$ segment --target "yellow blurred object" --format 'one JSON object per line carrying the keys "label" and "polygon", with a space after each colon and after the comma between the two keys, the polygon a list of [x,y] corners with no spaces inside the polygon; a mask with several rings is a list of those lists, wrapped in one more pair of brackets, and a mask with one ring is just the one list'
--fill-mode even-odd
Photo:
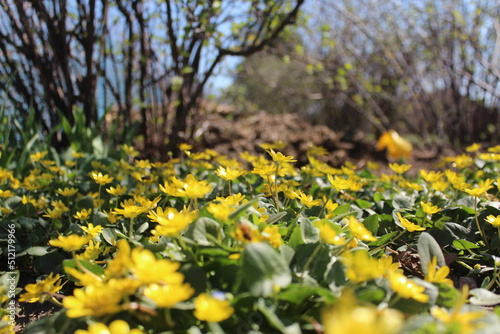
{"label": "yellow blurred object", "polygon": [[383,133],[380,137],[377,143],[376,150],[382,150],[386,149],[388,158],[392,160],[403,158],[408,159],[411,154],[413,148],[410,142],[409,142],[402,137],[394,130],[390,130]]}

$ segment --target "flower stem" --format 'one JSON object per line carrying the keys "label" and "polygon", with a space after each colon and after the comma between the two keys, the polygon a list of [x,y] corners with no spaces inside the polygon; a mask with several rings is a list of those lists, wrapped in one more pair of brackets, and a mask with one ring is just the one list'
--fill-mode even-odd
{"label": "flower stem", "polygon": [[369,251],[369,254],[372,255],[373,255],[379,251],[379,250],[384,248],[393,242],[401,237],[406,231],[407,230],[402,230],[402,231],[393,238],[392,238],[388,241],[382,245],[379,246]]}
{"label": "flower stem", "polygon": [[299,280],[299,283],[302,283],[304,276],[305,272],[306,273],[315,257],[316,257],[321,249],[322,243],[321,245],[321,241],[316,247],[310,257],[309,257],[302,270],[302,273]]}
{"label": "flower stem", "polygon": [[477,227],[480,233],[481,237],[485,243],[487,247],[488,249],[489,247],[489,245],[483,230],[482,229],[479,221],[477,209],[477,199],[478,198],[474,197],[474,214]]}
{"label": "flower stem", "polygon": [[128,230],[129,234],[128,232],[129,239],[132,239],[133,237],[133,218],[130,218],[129,231]]}

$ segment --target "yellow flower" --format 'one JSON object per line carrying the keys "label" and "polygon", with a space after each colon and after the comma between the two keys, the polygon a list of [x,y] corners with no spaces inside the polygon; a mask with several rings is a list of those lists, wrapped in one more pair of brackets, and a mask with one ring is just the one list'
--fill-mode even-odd
{"label": "yellow flower", "polygon": [[413,281],[409,279],[402,274],[397,272],[389,272],[387,276],[390,283],[391,288],[400,296],[408,299],[410,298],[425,304],[429,300],[429,296],[424,293],[425,287],[421,286],[417,284]]}
{"label": "yellow flower", "polygon": [[211,213],[214,217],[216,219],[222,222],[227,222],[229,219],[230,214],[235,211],[235,209],[228,205],[224,203],[220,203],[210,202],[207,206],[207,211]]}
{"label": "yellow flower", "polygon": [[453,166],[458,168],[461,169],[468,167],[474,163],[473,159],[468,155],[466,154],[462,154],[460,155],[455,157],[451,159],[452,163]]}
{"label": "yellow flower", "polygon": [[336,210],[339,205],[338,203],[334,203],[331,199],[326,200],[325,196],[324,198],[323,196],[323,200],[325,203],[325,208],[327,212],[326,218],[328,219],[333,217],[334,216],[333,212]]}
{"label": "yellow flower", "polygon": [[57,189],[57,193],[58,193],[63,196],[68,197],[70,197],[74,195],[78,192],[78,189],[74,188],[68,188],[60,189],[61,188]]}
{"label": "yellow flower", "polygon": [[324,309],[321,315],[322,321],[324,328],[324,334],[347,334],[358,333],[362,334],[366,333],[375,334],[395,334],[399,332],[404,322],[404,317],[399,311],[392,309],[380,309],[371,304],[362,305],[358,302],[353,292],[349,290],[343,292],[341,296],[334,305]]}
{"label": "yellow flower", "polygon": [[291,192],[294,194],[295,198],[299,199],[299,200],[303,206],[304,205],[308,208],[310,208],[314,206],[318,206],[322,204],[322,200],[318,199],[314,200],[313,196],[305,194],[304,192],[299,189],[296,190]]}
{"label": "yellow flower", "polygon": [[443,175],[443,173],[439,171],[440,172],[432,171],[428,172],[427,170],[423,169],[421,171],[420,169],[420,174],[423,179],[428,182],[431,183],[435,182],[441,179]]}
{"label": "yellow flower", "polygon": [[107,192],[112,195],[117,197],[123,195],[127,190],[127,188],[125,187],[120,186],[122,185],[118,185],[115,187],[110,187],[106,189],[106,193]]}
{"label": "yellow flower", "polygon": [[102,232],[103,228],[103,227],[99,225],[95,226],[91,223],[89,223],[87,227],[81,226],[80,227],[80,228],[93,238],[96,237]]}
{"label": "yellow flower", "polygon": [[158,196],[152,200],[147,199],[146,197],[138,195],[134,195],[134,198],[137,202],[141,206],[146,209],[151,210],[157,207],[157,205],[161,199],[161,196]]}
{"label": "yellow flower", "polygon": [[132,261],[130,270],[135,277],[142,283],[147,284],[152,283],[177,285],[182,283],[184,279],[184,275],[176,271],[180,268],[180,264],[166,259],[157,259],[153,253],[149,250],[141,248],[134,248],[131,253],[131,259]]}
{"label": "yellow flower", "polygon": [[229,167],[225,168],[221,166],[215,172],[218,176],[224,180],[229,181],[234,180],[245,173],[246,172],[242,169],[238,167]]}
{"label": "yellow flower", "polygon": [[151,210],[148,216],[150,220],[159,224],[155,229],[158,236],[174,236],[179,234],[183,230],[192,222],[196,219],[198,215],[198,211],[190,211],[186,208],[185,208],[179,212],[176,208],[167,208],[164,210],[159,206],[156,211]]}
{"label": "yellow flower", "polygon": [[466,148],[466,152],[470,153],[478,151],[481,148],[481,144],[477,143],[475,143],[467,147]]}
{"label": "yellow flower", "polygon": [[381,166],[377,163],[372,161],[368,161],[367,163],[367,167],[372,170],[378,170],[380,167]]}
{"label": "yellow flower", "polygon": [[427,270],[428,272],[425,278],[426,281],[434,283],[442,283],[446,284],[450,286],[453,286],[453,281],[450,279],[446,278],[449,274],[450,270],[448,266],[444,266],[436,270],[437,266],[437,257],[433,256],[432,260],[427,264]]}
{"label": "yellow flower", "polygon": [[257,228],[250,224],[245,223],[241,223],[236,226],[235,230],[230,233],[231,237],[234,239],[246,244],[246,243],[253,242],[258,242],[262,241],[262,236],[258,228]]}
{"label": "yellow flower", "polygon": [[206,195],[211,192],[212,186],[205,180],[198,181],[194,175],[190,174],[182,181],[172,176],[172,183],[177,189],[178,197],[186,197],[192,199],[202,198]]}
{"label": "yellow flower", "polygon": [[245,199],[245,196],[240,193],[236,194],[225,197],[216,197],[215,200],[230,206],[237,205]]}
{"label": "yellow flower", "polygon": [[32,161],[33,162],[37,162],[44,158],[48,153],[48,151],[44,151],[40,152],[36,152],[35,154],[31,154],[30,157],[30,158]]}
{"label": "yellow flower", "polygon": [[171,307],[178,303],[186,300],[190,298],[194,293],[194,289],[188,284],[172,284],[163,285],[155,284],[151,284],[144,289],[144,296],[154,301],[158,307]]}
{"label": "yellow flower", "polygon": [[284,142],[280,140],[276,141],[272,142],[274,143],[264,143],[257,145],[260,147],[264,149],[264,150],[277,149],[283,149],[285,148],[287,144]]}
{"label": "yellow flower", "polygon": [[76,159],[85,157],[85,153],[78,152],[74,151],[72,154],[72,157]]}
{"label": "yellow flower", "polygon": [[219,322],[227,319],[234,313],[234,309],[230,305],[230,303],[226,300],[222,300],[211,296],[206,293],[202,293],[194,300],[195,307],[194,316],[198,319],[203,321],[214,322]]}
{"label": "yellow flower", "polygon": [[360,240],[367,241],[376,241],[377,239],[368,229],[353,216],[349,216],[349,220],[345,219],[346,222],[348,222],[348,226],[351,232],[354,237]]}
{"label": "yellow flower", "polygon": [[8,315],[3,315],[0,319],[1,322],[4,323],[0,329],[0,334],[13,334],[17,332],[14,329],[16,324],[14,320]]}
{"label": "yellow flower", "polygon": [[402,269],[399,269],[400,265],[399,262],[393,262],[393,258],[384,254],[381,258],[378,259],[378,264],[379,268],[382,272],[384,277],[387,277],[390,272],[402,273]]}
{"label": "yellow flower", "polygon": [[280,248],[283,243],[283,241],[280,233],[279,232],[279,227],[275,225],[271,226],[267,226],[262,230],[261,235],[264,240],[268,241],[270,245],[276,248]]}
{"label": "yellow flower", "polygon": [[119,277],[124,275],[129,269],[132,263],[130,256],[131,251],[130,246],[127,241],[122,239],[118,241],[116,245],[117,251],[113,259],[110,261],[108,263],[105,270],[105,277]]}
{"label": "yellow flower", "polygon": [[126,218],[130,218],[132,219],[143,213],[144,213],[150,210],[149,209],[135,204],[137,202],[133,200],[128,200],[123,202],[119,205],[123,208],[117,208],[113,210],[114,215],[115,214],[120,215]]}
{"label": "yellow flower", "polygon": [[480,197],[487,193],[489,189],[493,188],[492,184],[494,180],[487,179],[482,181],[481,181],[476,188],[468,189],[464,189],[465,192],[474,197]]}
{"label": "yellow flower", "polygon": [[267,151],[270,155],[273,161],[277,162],[279,164],[287,162],[288,163],[292,162],[296,162],[298,160],[295,160],[293,156],[286,156],[284,155],[280,152],[276,152],[272,149],[267,150]]}
{"label": "yellow flower", "polygon": [[143,160],[136,160],[135,163],[136,167],[146,169],[150,169],[152,167],[150,161],[147,159]]}
{"label": "yellow flower", "polygon": [[0,197],[3,198],[9,198],[14,196],[14,193],[10,190],[1,190],[0,188]]}
{"label": "yellow flower", "polygon": [[90,173],[90,177],[97,183],[100,185],[105,185],[112,182],[115,179],[107,174],[104,175],[100,172],[96,172],[94,171]]}
{"label": "yellow flower", "polygon": [[437,206],[432,205],[432,203],[427,202],[423,202],[421,201],[420,203],[422,206],[423,211],[427,214],[430,215],[434,214],[440,211],[441,209]]}
{"label": "yellow flower", "polygon": [[320,146],[313,145],[307,150],[307,154],[309,155],[316,156],[325,156],[329,153],[328,152],[324,147]]}
{"label": "yellow flower", "polygon": [[85,251],[81,254],[75,256],[79,259],[83,259],[89,261],[97,259],[104,249],[104,247],[102,247],[100,242],[94,242],[94,240],[90,240],[88,245],[85,249]]}
{"label": "yellow flower", "polygon": [[122,294],[118,293],[118,291],[112,289],[108,286],[103,284],[104,285],[92,285],[88,286],[83,289],[75,289],[72,296],[68,296],[63,299],[63,305],[67,310],[66,315],[70,318],[76,318],[86,316],[90,316],[99,317],[108,314],[113,314],[119,312],[122,308],[120,302],[122,298]]}
{"label": "yellow flower", "polygon": [[125,153],[126,154],[131,157],[135,157],[140,154],[139,153],[134,147],[128,145],[124,145],[123,144],[122,149]]}
{"label": "yellow flower", "polygon": [[463,175],[461,174],[456,173],[448,169],[446,171],[445,169],[445,174],[449,182],[451,182],[452,186],[456,189],[462,191],[468,188],[468,184],[466,183]]}
{"label": "yellow flower", "polygon": [[412,182],[410,182],[405,179],[401,181],[400,182],[399,184],[402,188],[409,189],[416,191],[422,191],[423,189],[423,188],[420,184]]}
{"label": "yellow flower", "polygon": [[476,329],[480,328],[481,324],[476,321],[487,315],[487,311],[461,311],[463,306],[466,302],[468,297],[468,286],[464,285],[462,292],[456,303],[456,304],[451,312],[440,307],[435,307],[431,309],[431,315],[442,322],[447,325],[451,325],[450,327],[455,329],[457,324],[459,327],[459,333],[464,334],[474,333]]}
{"label": "yellow flower", "polygon": [[66,251],[74,251],[79,250],[90,241],[91,237],[88,235],[84,236],[80,236],[76,234],[70,234],[72,235],[64,236],[60,235],[57,239],[50,240],[49,243],[51,246],[63,248]]}
{"label": "yellow flower", "polygon": [[445,191],[449,186],[449,183],[448,183],[443,180],[438,180],[438,181],[431,183],[431,187],[435,190],[441,192]]}
{"label": "yellow flower", "polygon": [[494,226],[498,228],[500,228],[500,215],[498,216],[497,216],[490,215],[485,218],[485,221]]}
{"label": "yellow flower", "polygon": [[387,151],[388,158],[395,160],[402,158],[408,159],[411,154],[413,148],[411,144],[406,140],[400,136],[395,130],[390,130],[383,133],[380,137],[375,148],[380,151],[386,149]]}
{"label": "yellow flower", "polygon": [[185,143],[182,143],[179,145],[179,149],[182,151],[187,151],[192,150],[193,146],[189,144]]}
{"label": "yellow flower", "polygon": [[384,272],[379,264],[377,260],[371,257],[366,250],[355,250],[355,251],[343,253],[341,259],[343,264],[347,267],[346,271],[346,275],[349,280],[354,283],[360,283],[381,277],[384,275]]}
{"label": "yellow flower", "polygon": [[82,209],[81,211],[77,211],[73,217],[79,220],[84,220],[88,219],[92,211],[92,209]]}
{"label": "yellow flower", "polygon": [[259,166],[254,168],[252,171],[253,174],[257,174],[261,176],[262,177],[267,177],[274,176],[275,172],[276,174],[277,166],[275,165],[261,165]]}
{"label": "yellow flower", "polygon": [[396,174],[402,174],[409,170],[412,166],[411,164],[405,164],[389,163],[389,168],[393,170]]}
{"label": "yellow flower", "polygon": [[422,231],[426,229],[426,228],[410,222],[409,220],[401,216],[402,215],[398,212],[397,211],[397,215],[400,222],[403,228],[404,228],[410,232],[418,231]]}
{"label": "yellow flower", "polygon": [[344,189],[349,189],[350,185],[350,182],[347,180],[341,177],[335,176],[334,178],[332,175],[328,174],[327,177],[329,181],[335,189],[337,191],[346,190]]}
{"label": "yellow flower", "polygon": [[331,227],[329,222],[321,220],[320,220],[315,223],[315,225],[319,230],[320,234],[320,238],[327,243],[332,244],[338,246],[343,245],[347,242],[346,241],[343,237],[339,236],[335,230]]}
{"label": "yellow flower", "polygon": [[137,329],[130,329],[129,325],[126,321],[122,320],[114,320],[109,326],[109,327],[104,324],[99,322],[90,324],[88,328],[89,329],[85,330],[80,329],[75,331],[75,334],[144,334],[143,330]]}
{"label": "yellow flower", "polygon": [[20,296],[19,301],[33,303],[38,302],[43,303],[52,297],[53,294],[57,293],[61,289],[64,284],[61,284],[60,274],[53,276],[53,273],[50,273],[49,276],[35,284],[27,284],[25,287],[26,292]]}

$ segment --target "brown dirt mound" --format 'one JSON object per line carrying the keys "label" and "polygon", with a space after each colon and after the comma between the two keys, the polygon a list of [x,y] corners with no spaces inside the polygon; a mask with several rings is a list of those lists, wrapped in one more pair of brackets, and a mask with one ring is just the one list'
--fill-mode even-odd
{"label": "brown dirt mound", "polygon": [[[282,153],[295,157],[298,161],[299,166],[308,163],[306,152],[313,145],[324,147],[329,153],[323,160],[333,166],[337,167],[348,161],[355,163],[359,167],[363,167],[368,160],[387,162],[385,152],[380,152],[375,149],[375,142],[367,140],[365,134],[359,133],[350,137],[349,141],[343,139],[342,135],[323,125],[313,125],[297,114],[288,113],[284,114],[270,114],[264,111],[248,112],[237,112],[231,107],[218,105],[201,116],[200,125],[195,135],[194,151],[200,151],[206,148],[210,148],[231,157],[235,157],[241,152],[247,151],[253,154],[259,154],[264,152],[259,144],[280,141],[288,143]],[[417,168],[433,169],[439,157],[439,148],[433,148],[429,150],[421,150],[415,149],[408,162],[412,164]]]}
{"label": "brown dirt mound", "polygon": [[324,125],[312,125],[297,114],[271,114],[261,111],[243,115],[223,110],[205,114],[200,128],[197,132],[196,148],[211,148],[220,153],[230,156],[234,156],[241,152],[247,151],[254,154],[263,152],[258,144],[280,141],[287,143],[283,153],[297,158],[299,164],[307,164],[306,151],[314,145],[324,147],[329,153],[325,160],[334,165],[339,165],[345,162],[357,145],[342,141],[339,135]]}

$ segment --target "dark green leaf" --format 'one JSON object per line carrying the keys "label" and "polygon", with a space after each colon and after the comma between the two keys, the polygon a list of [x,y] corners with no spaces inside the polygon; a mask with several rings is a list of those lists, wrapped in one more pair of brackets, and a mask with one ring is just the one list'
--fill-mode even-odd
{"label": "dark green leaf", "polygon": [[445,266],[446,264],[443,253],[439,245],[436,241],[431,235],[426,232],[422,232],[418,240],[418,251],[421,263],[421,268],[425,275],[427,273],[427,264],[431,261],[434,256],[437,257],[437,265],[440,267]]}
{"label": "dark green leaf", "polygon": [[283,288],[289,285],[292,279],[290,271],[284,260],[273,247],[265,243],[251,243],[246,246],[242,254],[242,273],[244,281],[251,293],[255,296],[267,296],[271,295],[276,287]]}

